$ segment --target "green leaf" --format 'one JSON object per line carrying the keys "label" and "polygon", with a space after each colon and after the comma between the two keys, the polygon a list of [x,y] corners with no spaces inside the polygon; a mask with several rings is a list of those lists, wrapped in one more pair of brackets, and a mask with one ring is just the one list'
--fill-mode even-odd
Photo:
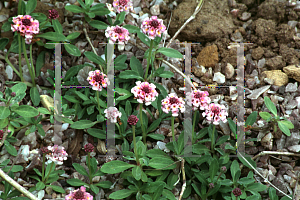
{"label": "green leaf", "polygon": [[24,117],[34,117],[38,115],[39,114],[38,110],[31,106],[26,105],[22,105],[14,109],[14,113],[15,112],[21,116]]}
{"label": "green leaf", "polygon": [[110,188],[112,185],[113,184],[109,181],[104,181],[100,182],[95,184],[95,185],[102,188]]}
{"label": "green leaf", "polygon": [[256,122],[257,115],[257,111],[255,111],[251,113],[248,117],[246,121],[245,126],[250,125],[252,126],[254,123],[255,122]]}
{"label": "green leaf", "polygon": [[142,171],[140,167],[139,166],[135,166],[134,168],[133,166],[132,173],[133,176],[137,181],[141,179]]}
{"label": "green leaf", "polygon": [[164,78],[170,78],[174,77],[174,73],[170,71],[165,71],[161,73],[157,76]]}
{"label": "green leaf", "polygon": [[196,144],[195,143],[192,147],[193,149],[193,153],[199,154],[203,154],[203,153],[211,151],[206,147],[206,146],[199,143]]}
{"label": "green leaf", "polygon": [[109,198],[114,199],[124,199],[128,197],[132,194],[134,193],[134,191],[125,189],[121,190],[119,190],[110,194],[109,197]]}
{"label": "green leaf", "polygon": [[228,118],[228,120],[229,126],[232,132],[236,135],[237,130],[236,123],[230,118]]}
{"label": "green leaf", "polygon": [[15,85],[11,88],[12,92],[15,92],[16,93],[16,97],[17,96],[26,92],[27,87],[25,83],[19,83]]}
{"label": "green leaf", "polygon": [[270,99],[269,97],[265,96],[264,99],[265,104],[267,107],[271,112],[272,113],[276,116],[277,116],[277,111],[276,107]]}
{"label": "green leaf", "polygon": [[2,31],[4,32],[11,31],[11,22],[8,21],[6,22],[2,25]]}
{"label": "green leaf", "polygon": [[154,131],[155,131],[160,124],[161,122],[161,118],[160,118],[156,120],[149,126],[149,127],[147,131],[147,133]]}
{"label": "green leaf", "polygon": [[126,79],[137,79],[142,80],[144,79],[140,76],[139,76],[138,72],[131,70],[124,70],[126,71],[122,71],[119,75],[119,78]]}
{"label": "green leaf", "polygon": [[139,27],[127,24],[122,27],[125,28],[129,31],[129,33],[133,34],[131,33],[135,33],[140,32],[140,31]]}
{"label": "green leaf", "polygon": [[211,180],[214,180],[214,178],[216,175],[219,169],[219,164],[217,160],[218,159],[213,158],[211,161],[210,165],[209,166],[209,172]]}
{"label": "green leaf", "polygon": [[233,178],[234,179],[235,179],[237,172],[240,171],[239,165],[237,161],[235,159],[232,163],[230,168],[231,174]]}
{"label": "green leaf", "polygon": [[94,21],[89,22],[89,25],[97,29],[107,29],[108,25],[105,23],[101,21],[96,20],[92,20]]}
{"label": "green leaf", "polygon": [[102,6],[101,8],[97,7],[99,8],[94,8],[94,7],[98,6],[97,5],[93,6],[90,10],[90,12],[94,13],[95,15],[102,16],[109,14],[110,12],[108,9]]}
{"label": "green leaf", "polygon": [[153,134],[147,134],[147,137],[149,137],[156,140],[164,140],[165,138],[165,136],[161,134],[157,134],[151,133]]}
{"label": "green leaf", "polygon": [[6,119],[10,114],[10,112],[9,107],[3,106],[1,106],[0,109],[0,119]]}
{"label": "green leaf", "polygon": [[41,190],[45,188],[45,184],[44,183],[40,181],[40,183],[39,181],[36,185],[36,189],[37,191]]}
{"label": "green leaf", "polygon": [[276,195],[276,191],[273,187],[269,187],[268,191],[270,192],[268,192],[270,200],[278,200],[278,196]]}
{"label": "green leaf", "polygon": [[260,183],[253,183],[251,184],[246,187],[247,189],[248,190],[254,192],[261,192],[267,189],[267,186],[264,185]]}
{"label": "green leaf", "polygon": [[278,121],[278,126],[282,132],[286,134],[287,136],[291,136],[290,130],[288,128],[284,123],[281,122],[283,121]]}
{"label": "green leaf", "polygon": [[74,13],[84,13],[84,11],[81,7],[74,5],[68,5],[64,7],[66,8],[65,9],[70,11]]}
{"label": "green leaf", "polygon": [[88,59],[97,64],[102,64],[100,65],[105,66],[106,64],[104,60],[99,56],[98,57],[95,53],[91,52],[84,52],[84,54]]}
{"label": "green leaf", "polygon": [[123,11],[116,16],[116,20],[114,24],[112,25],[114,26],[122,24],[125,18],[126,13],[127,12]]}
{"label": "green leaf", "polygon": [[153,83],[160,91],[160,93],[164,96],[162,97],[166,97],[168,95],[167,91],[164,87],[164,86],[158,83],[153,82]]}
{"label": "green leaf", "polygon": [[[41,34],[35,36],[38,37],[39,37],[47,39],[53,41],[65,41],[66,39],[66,38],[62,33],[52,32],[48,32]],[[68,45],[63,45],[66,46]]]}
{"label": "green leaf", "polygon": [[219,138],[216,144],[217,145],[215,146],[220,145],[227,141],[230,137],[229,135],[224,135],[226,136],[221,136],[223,137]]}
{"label": "green leaf", "polygon": [[85,95],[78,91],[74,91],[74,93],[78,95],[82,100],[87,101],[90,99]]}
{"label": "green leaf", "polygon": [[285,125],[288,129],[294,129],[294,125],[289,121],[280,121],[281,123]]}
{"label": "green leaf", "polygon": [[73,163],[73,167],[74,167],[76,171],[83,175],[88,176],[89,176],[89,175],[85,169],[84,168],[84,167],[77,163]]}
{"label": "green leaf", "polygon": [[102,166],[101,171],[105,173],[114,174],[122,172],[130,168],[134,167],[134,165],[128,164],[128,163],[116,160],[112,160],[114,161],[111,161],[107,163],[106,163]]}
{"label": "green leaf", "polygon": [[[8,125],[8,118],[3,118],[5,119],[0,119],[0,129],[2,129]],[[1,115],[1,106],[0,108],[0,117]]]}
{"label": "green leaf", "polygon": [[250,156],[246,154],[243,154],[244,158],[253,166],[251,166],[242,158],[241,154],[238,154],[238,157],[239,159],[243,164],[244,165],[251,169],[256,168],[256,162],[252,160]]}
{"label": "green leaf", "polygon": [[120,96],[115,100],[124,100],[128,98],[133,95],[131,92],[125,89],[119,88],[115,88],[115,92],[119,94]]}
{"label": "green leaf", "polygon": [[79,32],[74,32],[70,34],[65,38],[70,41],[71,40],[75,39],[79,37],[81,33]]}
{"label": "green leaf", "polygon": [[154,157],[156,158],[152,158],[149,162],[149,166],[156,169],[167,170],[176,168],[176,165],[172,159],[167,157]]}
{"label": "green leaf", "polygon": [[[88,7],[90,7],[94,0],[85,0],[85,5]],[[96,194],[97,194],[97,193],[96,192]]]}
{"label": "green leaf", "polygon": [[83,68],[85,66],[83,65],[76,65],[78,66],[74,66],[70,68],[67,72],[65,76],[64,81],[68,81],[71,77],[73,77],[78,74],[79,70]]}
{"label": "green leaf", "polygon": [[92,191],[96,194],[100,193],[99,192],[99,188],[96,186],[92,184],[91,183],[90,187]]}
{"label": "green leaf", "polygon": [[104,7],[106,5],[102,3],[99,3],[90,8],[90,11],[95,11],[100,9]]}
{"label": "green leaf", "polygon": [[260,200],[261,198],[261,196],[257,195],[253,195],[249,196],[245,199],[248,200]]}
{"label": "green leaf", "polygon": [[37,88],[36,87],[32,87],[30,90],[30,96],[34,106],[38,106],[40,103],[40,95]]}
{"label": "green leaf", "polygon": [[52,19],[53,29],[54,27],[55,32],[59,33],[63,33],[63,28],[59,21],[56,19]]}
{"label": "green leaf", "polygon": [[157,189],[152,198],[154,200],[158,200],[161,195],[163,191],[164,186],[161,184],[157,187]]}
{"label": "green leaf", "polygon": [[62,188],[58,186],[54,185],[47,185],[50,187],[55,191],[61,193],[65,193],[65,190]]}
{"label": "green leaf", "polygon": [[81,186],[88,185],[88,184],[78,179],[67,179],[67,183],[73,186]]}
{"label": "green leaf", "polygon": [[136,147],[138,155],[142,156],[143,157],[144,157],[146,152],[146,148],[142,141],[138,141],[136,145],[137,149]]}
{"label": "green leaf", "polygon": [[8,153],[12,155],[13,156],[17,156],[17,151],[14,146],[13,146],[6,140],[5,139],[4,144],[6,149]]}
{"label": "green leaf", "polygon": [[142,77],[144,73],[144,72],[141,62],[134,56],[132,56],[130,60],[130,67],[132,70],[133,71],[137,72],[139,76],[141,76]]}
{"label": "green leaf", "polygon": [[75,45],[69,44],[65,44],[64,46],[67,52],[72,55],[75,56],[81,56],[81,52],[80,51]]}
{"label": "green leaf", "polygon": [[162,47],[163,48],[159,48],[157,51],[157,53],[161,53],[168,57],[179,58],[183,58],[182,54],[178,51],[174,49]]}
{"label": "green leaf", "polygon": [[162,194],[163,196],[170,200],[176,200],[176,198],[174,194],[170,191],[165,189],[163,189]]}
{"label": "green leaf", "polygon": [[40,52],[37,58],[36,65],[36,75],[39,76],[40,74],[41,68],[44,66],[45,62],[45,55],[46,51],[41,51],[43,52]]}
{"label": "green leaf", "polygon": [[140,29],[137,33],[138,38],[145,44],[150,47],[150,40],[151,42],[150,38],[148,38]]}
{"label": "green leaf", "polygon": [[267,120],[271,118],[272,116],[267,112],[260,112],[259,115],[260,115],[262,119]]}
{"label": "green leaf", "polygon": [[98,129],[94,128],[91,128],[87,129],[87,131],[91,136],[101,139],[106,139],[106,132],[103,130]]}
{"label": "green leaf", "polygon": [[132,107],[130,102],[128,101],[126,101],[125,112],[127,116],[130,116],[132,112]]}
{"label": "green leaf", "polygon": [[39,134],[43,136],[45,136],[45,132],[42,127],[44,126],[41,124],[37,124],[37,129]]}
{"label": "green leaf", "polygon": [[9,40],[8,38],[1,38],[0,41],[0,50],[4,50],[5,46],[8,44]]}
{"label": "green leaf", "polygon": [[81,121],[77,121],[73,123],[70,127],[76,129],[84,129],[89,128],[95,125],[97,122],[93,122],[89,120],[79,120]]}
{"label": "green leaf", "polygon": [[30,0],[27,2],[26,9],[26,15],[32,14],[30,13],[33,12],[35,9],[37,5],[37,0]]}
{"label": "green leaf", "polygon": [[250,184],[254,182],[255,180],[250,178],[244,177],[240,179],[239,179],[238,183],[244,185],[244,186]]}

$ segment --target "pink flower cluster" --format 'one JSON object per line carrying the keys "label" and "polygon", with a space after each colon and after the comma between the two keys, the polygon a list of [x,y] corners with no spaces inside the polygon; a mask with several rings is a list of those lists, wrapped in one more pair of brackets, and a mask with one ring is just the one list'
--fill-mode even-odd
{"label": "pink flower cluster", "polygon": [[105,117],[109,120],[110,118],[111,122],[112,123],[117,123],[117,119],[119,116],[119,119],[122,115],[122,113],[118,111],[119,110],[115,107],[110,107],[107,109],[105,109],[104,114],[105,112]]}
{"label": "pink flower cluster", "polygon": [[127,44],[128,40],[130,39],[129,35],[129,31],[126,29],[117,25],[117,26],[108,27],[105,31],[105,35],[108,39],[109,37],[109,43],[116,43],[117,39],[119,44]]}
{"label": "pink flower cluster", "polygon": [[25,36],[25,40],[26,44],[30,44],[32,40],[34,34],[38,34],[39,32],[39,22],[38,20],[34,20],[30,15],[18,15],[17,17],[13,17],[13,23],[15,23],[11,25],[11,29],[14,33],[15,31],[19,32],[22,36]]}
{"label": "pink flower cluster", "polygon": [[133,11],[133,5],[131,0],[114,0],[113,3],[113,7],[115,7],[117,12],[120,13],[123,11],[127,12],[126,13],[130,11],[130,10]]}
{"label": "pink flower cluster", "polygon": [[68,154],[67,153],[64,149],[65,148],[57,145],[52,146],[54,147],[48,146],[49,153],[48,151],[48,155],[47,153],[46,157],[48,160],[48,164],[52,162],[53,162],[58,165],[62,165],[64,160],[68,160],[67,159]]}
{"label": "pink flower cluster", "polygon": [[211,103],[205,111],[206,112],[202,113],[203,117],[207,117],[206,118],[210,124],[213,120],[213,124],[218,125],[221,119],[225,124],[227,121],[226,116],[228,116],[228,114],[224,105],[222,105]]}
{"label": "pink flower cluster", "polygon": [[89,73],[89,77],[88,75],[87,81],[89,81],[89,85],[90,83],[93,87],[92,88],[93,90],[102,91],[102,88],[106,88],[109,83],[109,81],[107,77],[106,79],[106,75],[101,72],[99,71],[101,70],[96,70],[94,71],[90,71]]}
{"label": "pink flower cluster", "polygon": [[161,34],[165,32],[166,31],[166,27],[163,24],[163,20],[159,19],[157,19],[157,16],[152,16],[150,20],[148,17],[142,22],[141,28],[144,34],[148,34],[148,35],[150,39],[154,39],[156,36],[161,37]]}
{"label": "pink flower cluster", "polygon": [[196,110],[200,108],[200,110],[204,110],[208,108],[208,105],[211,101],[209,97],[208,98],[209,93],[207,91],[195,90],[190,94],[187,94],[187,99],[189,99],[188,103],[189,105],[193,105],[193,110]]}
{"label": "pink flower cluster", "polygon": [[86,192],[86,188],[82,186],[81,185],[80,189],[78,189],[74,191],[71,192],[71,193],[66,196],[65,195],[65,200],[93,200],[93,196],[89,193]]}
{"label": "pink flower cluster", "polygon": [[151,102],[155,101],[155,100],[158,95],[158,94],[155,88],[157,87],[154,84],[146,82],[137,81],[136,84],[136,86],[131,89],[131,94],[132,92],[139,103],[144,103],[144,101],[146,106],[147,106],[151,104]]}
{"label": "pink flower cluster", "polygon": [[182,112],[186,111],[185,110],[184,100],[180,97],[180,98],[174,93],[170,93],[166,98],[162,100],[162,108],[163,112],[168,113],[169,113],[170,110],[172,112],[172,116],[178,116],[179,110]]}

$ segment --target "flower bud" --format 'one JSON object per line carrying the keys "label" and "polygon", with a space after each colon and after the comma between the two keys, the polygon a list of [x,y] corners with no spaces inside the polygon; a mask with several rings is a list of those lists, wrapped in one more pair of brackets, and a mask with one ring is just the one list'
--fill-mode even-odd
{"label": "flower bud", "polygon": [[226,166],[222,166],[221,169],[221,170],[224,174],[227,170]]}
{"label": "flower bud", "polygon": [[209,188],[212,188],[210,189],[214,188],[214,184],[212,183],[210,183],[209,186]]}
{"label": "flower bud", "polygon": [[128,118],[128,122],[127,120],[128,124],[135,126],[139,119],[134,115],[130,115]]}
{"label": "flower bud", "polygon": [[242,195],[242,192],[240,188],[236,188],[232,191],[235,196],[239,196]]}
{"label": "flower bud", "polygon": [[15,91],[14,93],[13,91],[11,94],[12,97],[15,97],[16,95]]}
{"label": "flower bud", "polygon": [[93,152],[94,148],[94,146],[90,143],[89,143],[84,146],[85,152],[90,152],[88,153]]}
{"label": "flower bud", "polygon": [[58,11],[54,9],[50,10],[48,10],[49,14],[49,19],[55,19],[59,17]]}
{"label": "flower bud", "polygon": [[43,154],[45,153],[45,154],[49,152],[48,147],[43,147],[40,149]]}

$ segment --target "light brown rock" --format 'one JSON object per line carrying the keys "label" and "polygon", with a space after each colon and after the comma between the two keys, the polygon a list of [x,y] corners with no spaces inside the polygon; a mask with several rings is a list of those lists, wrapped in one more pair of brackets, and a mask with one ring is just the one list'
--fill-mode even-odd
{"label": "light brown rock", "polygon": [[203,66],[208,68],[209,67],[215,67],[215,64],[218,63],[218,49],[216,45],[211,45],[213,46],[208,46],[203,49],[199,54],[197,58],[197,61],[199,65],[203,65]]}
{"label": "light brown rock", "polygon": [[283,70],[288,76],[290,78],[296,79],[295,80],[300,82],[300,68],[295,66],[296,65],[289,65],[291,66],[284,67]]}
{"label": "light brown rock", "polygon": [[285,73],[280,70],[272,70],[270,71],[265,71],[261,74],[266,78],[273,79],[274,81],[274,85],[279,86],[286,85],[288,82],[288,77]]}

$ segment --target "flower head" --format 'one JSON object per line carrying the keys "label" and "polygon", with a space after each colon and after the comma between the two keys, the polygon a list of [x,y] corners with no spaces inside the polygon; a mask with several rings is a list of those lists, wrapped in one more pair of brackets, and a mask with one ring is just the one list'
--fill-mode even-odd
{"label": "flower head", "polygon": [[137,81],[136,84],[136,86],[131,89],[131,94],[132,92],[139,103],[144,103],[144,101],[146,106],[147,106],[151,104],[151,102],[155,101],[155,100],[158,95],[158,94],[155,88],[157,87],[154,84],[146,82]]}
{"label": "flower head", "polygon": [[16,95],[15,91],[14,93],[13,91],[11,94],[12,97],[15,97]]}
{"label": "flower head", "polygon": [[133,5],[131,0],[114,0],[113,2],[113,6],[119,14],[120,13],[123,11],[125,11],[127,14],[129,11],[133,11]]}
{"label": "flower head", "polygon": [[47,154],[49,151],[48,147],[43,147],[40,149],[43,154]]}
{"label": "flower head", "polygon": [[187,95],[188,105],[193,105],[193,110],[196,110],[200,108],[200,110],[204,110],[208,108],[208,105],[211,101],[209,97],[208,98],[209,93],[207,91],[195,90],[191,92],[193,93],[188,93]]}
{"label": "flower head", "polygon": [[232,191],[235,196],[239,196],[242,195],[242,192],[240,188],[236,188]]}
{"label": "flower head", "polygon": [[50,10],[48,10],[49,14],[49,17],[47,18],[51,19],[55,19],[59,17],[58,11],[54,9]]}
{"label": "flower head", "polygon": [[139,119],[134,115],[130,115],[128,118],[128,122],[127,120],[128,124],[135,126]]}
{"label": "flower head", "polygon": [[223,123],[227,122],[226,116],[228,116],[228,114],[224,105],[222,105],[211,103],[205,111],[206,112],[202,113],[203,117],[207,117],[206,118],[210,124],[212,120],[213,122],[213,124],[218,125],[221,119],[221,121],[225,122]]}
{"label": "flower head", "polygon": [[108,38],[110,43],[115,43],[118,39],[118,43],[121,44],[127,44],[128,40],[130,39],[129,35],[129,31],[126,29],[117,25],[117,26],[108,27],[105,31],[105,36]]}
{"label": "flower head", "polygon": [[227,170],[226,166],[222,166],[221,169],[221,170],[224,174]]}
{"label": "flower head", "polygon": [[178,96],[174,93],[170,93],[166,98],[162,100],[162,108],[163,112],[168,113],[169,113],[170,110],[172,112],[172,116],[178,116],[179,111],[184,112],[185,110],[185,104],[182,98],[176,97]]}
{"label": "flower head", "polygon": [[3,130],[0,130],[0,140],[2,140],[4,132]]}
{"label": "flower head", "polygon": [[90,194],[86,192],[86,188],[82,186],[81,185],[80,189],[78,189],[74,191],[73,191],[68,195],[65,197],[65,200],[93,200],[93,196]]}
{"label": "flower head", "polygon": [[54,147],[48,146],[48,149],[50,153],[47,154],[46,157],[48,160],[48,165],[51,162],[53,162],[58,165],[62,165],[63,164],[63,160],[67,160],[67,155],[68,155],[66,151],[63,149],[65,148],[57,145],[52,146]]}
{"label": "flower head", "polygon": [[160,35],[166,31],[166,27],[163,24],[163,20],[159,19],[157,19],[157,16],[152,16],[151,19],[148,17],[144,20],[141,26],[141,28],[144,34],[148,34],[148,35],[150,39],[154,39],[156,36],[160,37],[162,36]]}
{"label": "flower head", "polygon": [[18,15],[17,17],[13,17],[13,20],[12,20],[14,24],[11,25],[11,29],[14,33],[15,31],[19,32],[23,37],[24,35],[25,39],[26,44],[31,44],[32,39],[34,34],[38,34],[39,32],[39,22],[38,20],[34,20],[30,15]]}
{"label": "flower head", "polygon": [[96,70],[94,71],[90,71],[89,73],[89,77],[88,75],[87,81],[89,81],[89,85],[90,83],[93,87],[92,88],[93,90],[102,91],[102,88],[106,88],[109,83],[109,81],[107,77],[106,79],[106,75],[101,72],[99,71],[101,70]]}
{"label": "flower head", "polygon": [[89,143],[84,146],[85,152],[90,152],[88,153],[93,152],[94,148],[94,146],[90,143]]}
{"label": "flower head", "polygon": [[116,107],[110,107],[107,109],[105,109],[104,114],[105,112],[105,116],[106,118],[111,120],[111,123],[117,123],[117,117],[119,117],[120,118],[122,114],[121,111],[120,113]]}
{"label": "flower head", "polygon": [[212,183],[210,183],[209,186],[209,188],[212,188],[210,189],[214,188],[214,184]]}

